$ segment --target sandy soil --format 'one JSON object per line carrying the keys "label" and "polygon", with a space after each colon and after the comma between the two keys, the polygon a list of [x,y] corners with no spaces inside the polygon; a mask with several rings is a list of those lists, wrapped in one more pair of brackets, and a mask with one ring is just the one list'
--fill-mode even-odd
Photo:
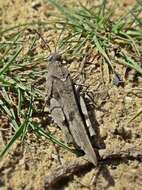
{"label": "sandy soil", "polygon": [[[138,117],[133,121],[129,123],[129,120],[142,108],[142,98],[141,94],[142,90],[142,79],[139,75],[137,78],[137,82],[134,82],[135,74],[134,72],[129,72],[128,78],[124,78],[125,68],[124,66],[116,65],[116,69],[123,77],[125,81],[124,87],[117,87],[107,82],[109,77],[105,74],[100,82],[101,72],[100,65],[96,66],[95,67],[93,62],[91,65],[86,64],[84,70],[86,77],[85,84],[90,85],[90,90],[95,93],[94,100],[96,105],[95,114],[96,120],[98,124],[98,134],[101,140],[98,146],[105,147],[102,152],[105,160],[100,162],[100,166],[96,168],[81,157],[79,158],[67,151],[57,146],[43,138],[36,137],[34,134],[30,134],[22,144],[18,142],[14,145],[13,149],[0,163],[0,190],[31,190],[54,189],[64,189],[69,190],[80,189],[84,190],[91,189],[101,190],[105,189],[114,190],[138,190],[142,189],[142,115]],[[0,5],[0,22],[3,28],[36,19],[46,20],[47,19],[45,15],[49,9],[53,10],[49,5],[45,5],[40,1],[33,1],[5,0],[1,0]],[[79,65],[73,62],[69,69],[73,77],[76,72],[77,73]],[[54,125],[52,126],[48,126],[58,137],[63,138],[61,131]],[[123,1],[124,9],[134,3],[134,1]],[[33,9],[34,3],[41,3],[37,10]],[[56,177],[58,172],[63,174],[59,177]],[[105,67],[101,69],[105,71],[108,69],[104,66]],[[0,142],[0,148],[4,145]],[[1,116],[1,122],[3,122],[3,118]],[[58,183],[54,186],[52,185],[56,182]],[[105,82],[101,83],[103,79]],[[116,155],[112,157],[111,155]]]}

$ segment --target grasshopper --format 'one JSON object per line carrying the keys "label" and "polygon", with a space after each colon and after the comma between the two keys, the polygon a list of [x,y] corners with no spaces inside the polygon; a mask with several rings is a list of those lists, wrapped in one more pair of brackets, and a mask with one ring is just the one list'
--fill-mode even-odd
{"label": "grasshopper", "polygon": [[73,83],[68,70],[63,66],[63,61],[61,55],[57,53],[52,53],[48,58],[48,66],[47,81],[46,85],[48,90],[47,95],[47,99],[46,99],[49,105],[51,115],[53,119],[61,129],[63,132],[65,136],[66,141],[69,143],[71,142],[78,146],[81,150],[83,150],[87,157],[89,161],[93,163],[96,167],[97,163],[97,157],[90,140],[89,135],[95,133],[93,128],[91,127],[89,122],[86,123],[85,116],[84,114],[87,114],[86,107],[85,109],[85,104],[82,98],[78,96],[78,93]]}

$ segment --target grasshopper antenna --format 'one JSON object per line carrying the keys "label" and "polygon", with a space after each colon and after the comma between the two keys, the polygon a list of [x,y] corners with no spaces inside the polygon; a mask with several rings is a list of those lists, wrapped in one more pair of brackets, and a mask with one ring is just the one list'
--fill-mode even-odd
{"label": "grasshopper antenna", "polygon": [[65,30],[65,26],[64,24],[59,35],[57,39],[57,42],[55,48],[55,53],[57,51],[57,47],[59,47],[59,43],[62,36]]}
{"label": "grasshopper antenna", "polygon": [[42,38],[41,39],[44,43],[46,47],[49,51],[51,54],[51,49],[49,45],[48,45],[46,41],[40,33],[36,30],[33,31],[40,37],[38,38]]}

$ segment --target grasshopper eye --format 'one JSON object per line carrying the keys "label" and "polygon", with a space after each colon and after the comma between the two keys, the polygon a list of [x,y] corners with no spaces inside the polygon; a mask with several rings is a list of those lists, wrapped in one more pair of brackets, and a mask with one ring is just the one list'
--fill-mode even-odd
{"label": "grasshopper eye", "polygon": [[53,53],[49,55],[48,60],[49,62],[62,61],[62,58],[60,54],[56,53]]}

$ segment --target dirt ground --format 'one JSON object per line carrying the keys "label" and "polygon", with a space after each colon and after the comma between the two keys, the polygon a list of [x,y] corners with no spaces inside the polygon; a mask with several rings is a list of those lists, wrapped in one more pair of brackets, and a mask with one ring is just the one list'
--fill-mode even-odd
{"label": "dirt ground", "polygon": [[[103,146],[102,153],[104,160],[100,162],[100,166],[96,168],[81,157],[78,158],[73,154],[55,145],[44,138],[39,138],[33,134],[29,134],[25,142],[21,145],[20,141],[15,144],[11,152],[0,161],[0,190],[31,190],[54,189],[61,189],[72,190],[77,189],[88,190],[86,189],[99,190],[107,189],[112,190],[138,190],[142,189],[142,115],[138,117],[133,121],[129,123],[129,121],[142,107],[142,77],[138,75],[135,83],[136,72],[130,71],[127,78],[123,77],[126,69],[123,65],[116,66],[116,69],[124,79],[124,87],[117,87],[108,82],[107,75],[103,85],[100,81],[101,74],[99,66],[94,66],[93,62],[92,65],[87,65],[84,67],[86,75],[86,79],[85,84],[90,86],[91,91],[95,92],[95,105],[96,103],[95,115],[98,126],[99,134],[102,140],[98,146]],[[46,20],[45,13],[53,8],[48,5],[44,5],[42,1],[6,0],[0,0],[0,22],[2,27],[6,27],[38,19]],[[69,69],[72,75],[78,72],[79,64],[72,62]],[[121,3],[124,9],[131,5],[136,1],[130,0],[123,0]],[[61,138],[63,136],[60,130],[54,126],[50,126],[51,130]],[[36,10],[33,8],[36,3],[40,5]],[[61,172],[62,173],[61,180],[57,175]],[[2,148],[4,144],[0,143],[0,148]],[[51,185],[57,181],[55,186]],[[110,155],[116,155],[111,157]]]}

